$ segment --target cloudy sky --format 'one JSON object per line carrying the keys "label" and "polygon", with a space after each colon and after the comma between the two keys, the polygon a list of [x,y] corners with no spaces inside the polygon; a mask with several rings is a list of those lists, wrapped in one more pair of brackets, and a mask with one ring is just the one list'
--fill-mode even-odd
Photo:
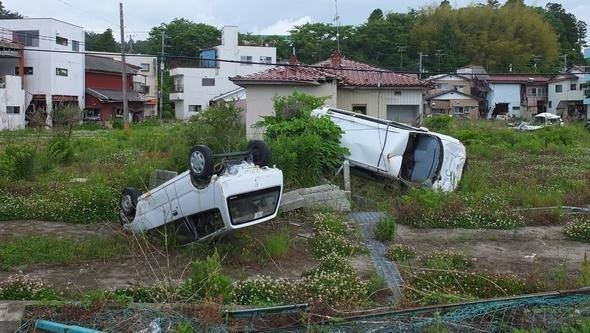
{"label": "cloudy sky", "polygon": [[[220,27],[224,25],[239,25],[240,31],[264,34],[285,34],[292,26],[308,22],[331,22],[335,14],[334,0],[166,0],[123,0],[126,20],[127,33],[134,35],[134,39],[145,39],[151,27],[178,17],[184,17],[197,22],[202,22]],[[2,0],[5,7],[30,17],[52,17],[82,26],[87,30],[102,32],[108,27],[114,30],[118,29],[118,0]],[[418,7],[434,2],[429,0],[400,1],[386,0],[337,0],[342,24],[356,24],[364,22],[373,9],[380,8],[385,12],[389,11],[406,12],[409,7]],[[561,2],[565,8],[590,25],[590,0],[567,0]],[[450,0],[454,6],[461,6],[478,1],[466,0]],[[526,0],[527,4],[542,6],[548,1]]]}

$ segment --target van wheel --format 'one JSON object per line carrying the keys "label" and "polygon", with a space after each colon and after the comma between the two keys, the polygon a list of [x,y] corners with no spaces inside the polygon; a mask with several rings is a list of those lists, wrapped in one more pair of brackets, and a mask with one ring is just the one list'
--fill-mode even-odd
{"label": "van wheel", "polygon": [[251,162],[256,165],[262,167],[268,165],[270,160],[270,151],[268,145],[264,141],[258,140],[251,140],[248,145],[248,157]]}
{"label": "van wheel", "polygon": [[189,162],[188,160],[190,175],[191,173],[192,178],[198,182],[208,182],[211,178],[213,174],[214,170],[213,158],[213,154],[210,148],[204,145],[199,145],[192,147],[189,156]]}
{"label": "van wheel", "polygon": [[121,212],[127,217],[132,220],[135,215],[138,199],[142,194],[136,189],[132,187],[128,187],[122,190],[120,204]]}

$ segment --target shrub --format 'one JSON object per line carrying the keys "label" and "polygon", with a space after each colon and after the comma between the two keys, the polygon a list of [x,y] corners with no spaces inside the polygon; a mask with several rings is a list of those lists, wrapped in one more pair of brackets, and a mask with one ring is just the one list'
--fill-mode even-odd
{"label": "shrub", "polygon": [[23,274],[19,274],[7,277],[4,281],[0,281],[0,300],[35,300],[46,301],[59,300],[60,298],[51,288],[40,280],[31,276]]}
{"label": "shrub", "polygon": [[376,239],[380,241],[390,241],[394,239],[395,233],[395,221],[391,216],[387,216],[380,219],[375,226],[374,233]]}
{"label": "shrub", "polygon": [[343,156],[347,153],[346,149],[340,146],[340,141],[342,130],[332,122],[329,117],[311,117],[311,111],[323,105],[326,99],[295,92],[287,97],[277,96],[274,101],[275,115],[266,117],[257,125],[266,127],[264,138],[269,143],[272,153],[273,162],[282,170],[288,187],[305,186],[313,185],[318,183],[323,171],[330,170],[341,164]]}
{"label": "shrub", "polygon": [[289,248],[289,235],[285,233],[278,233],[276,234],[271,234],[266,236],[263,243],[265,249],[272,258],[281,258],[287,255]]}
{"label": "shrub", "polygon": [[568,222],[564,228],[564,232],[569,238],[574,240],[586,242],[590,242],[590,216],[579,216],[572,219],[572,221]]}
{"label": "shrub", "polygon": [[471,266],[471,262],[469,258],[461,252],[450,250],[444,250],[425,256],[422,260],[425,266],[432,269],[451,270],[459,270],[464,269]]}
{"label": "shrub", "polygon": [[67,137],[59,135],[52,139],[48,142],[46,150],[46,154],[49,160],[55,163],[62,163],[67,164],[71,163],[74,155],[74,149],[71,140]]}
{"label": "shrub", "polygon": [[29,146],[10,146],[5,149],[4,154],[0,155],[0,176],[4,176],[13,179],[31,179],[34,177],[36,156],[35,150]]}
{"label": "shrub", "polygon": [[408,245],[402,244],[393,244],[388,248],[387,253],[387,257],[392,260],[398,262],[403,262],[416,257],[416,253],[414,249]]}
{"label": "shrub", "polygon": [[449,115],[436,115],[438,116],[426,117],[424,120],[424,127],[427,127],[429,130],[444,133],[448,133],[453,123],[453,117]]}
{"label": "shrub", "polygon": [[189,299],[200,298],[217,298],[228,299],[231,291],[231,280],[226,276],[221,273],[221,260],[216,250],[212,255],[203,260],[194,261],[192,268],[192,274],[190,280],[186,283],[184,287],[189,296]]}
{"label": "shrub", "polygon": [[[245,126],[243,120],[243,111],[232,103],[224,103],[217,105],[208,107],[206,110],[202,111],[196,116],[192,117],[182,132],[188,146],[203,144],[207,145],[215,152],[227,152],[237,150],[245,146]],[[184,151],[185,162],[188,155],[188,148]]]}

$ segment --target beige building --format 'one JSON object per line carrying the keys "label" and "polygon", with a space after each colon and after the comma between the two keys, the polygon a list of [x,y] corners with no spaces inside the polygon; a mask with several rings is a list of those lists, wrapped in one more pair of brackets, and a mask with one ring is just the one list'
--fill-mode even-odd
{"label": "beige building", "polygon": [[479,114],[478,110],[479,102],[475,97],[460,91],[452,90],[450,91],[445,91],[432,95],[430,95],[425,98],[426,106],[425,114],[443,114],[474,119],[477,119]]}
{"label": "beige building", "polygon": [[274,114],[273,99],[277,96],[287,96],[297,91],[316,96],[323,96],[328,97],[326,105],[385,119],[415,124],[421,122],[423,115],[422,98],[427,86],[426,82],[414,77],[387,71],[359,62],[345,58],[340,52],[334,52],[329,59],[309,67],[298,62],[293,55],[290,60],[290,66],[281,66],[249,75],[237,76],[230,78],[234,83],[245,88],[247,92],[246,113],[247,138],[261,138],[263,129],[252,127],[265,116]]}
{"label": "beige building", "polygon": [[444,92],[452,90],[458,91],[470,95],[472,92],[472,81],[469,77],[457,74],[442,74],[429,77],[425,80],[433,87],[429,91],[429,95],[435,95]]}

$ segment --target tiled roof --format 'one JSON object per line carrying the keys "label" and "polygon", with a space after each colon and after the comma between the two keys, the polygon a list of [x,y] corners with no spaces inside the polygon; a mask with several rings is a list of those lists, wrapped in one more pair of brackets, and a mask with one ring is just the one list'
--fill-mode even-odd
{"label": "tiled roof", "polygon": [[[102,89],[86,88],[86,93],[99,99],[104,103],[115,102],[122,102],[123,98],[122,97],[122,90]],[[145,98],[140,94],[137,91],[129,90],[127,92],[127,98],[129,102],[144,102]]]}
{"label": "tiled roof", "polygon": [[555,76],[548,81],[551,82],[557,82],[571,80],[578,80],[578,76],[570,73],[563,73]]}
{"label": "tiled roof", "polygon": [[303,66],[286,66],[278,67],[248,75],[236,76],[229,79],[238,84],[248,82],[287,82],[314,83],[328,79],[337,79],[341,85],[355,87],[426,87],[427,83],[415,77],[391,72],[359,62],[347,59],[340,52],[334,52],[329,59],[315,64],[311,67],[307,67],[298,62],[293,56],[290,60],[290,65],[301,65]]}
{"label": "tiled roof", "polygon": [[488,82],[495,83],[515,83],[519,84],[536,83],[546,83],[549,79],[548,77],[536,75],[523,75],[501,74],[492,74],[487,80]]}
{"label": "tiled roof", "polygon": [[[111,58],[104,57],[92,55],[87,54],[85,58],[85,70],[90,72],[94,71],[98,72],[115,73],[121,73],[122,71],[121,61],[115,60]],[[127,74],[133,75],[137,74],[138,70],[140,67],[128,64],[127,65]]]}

